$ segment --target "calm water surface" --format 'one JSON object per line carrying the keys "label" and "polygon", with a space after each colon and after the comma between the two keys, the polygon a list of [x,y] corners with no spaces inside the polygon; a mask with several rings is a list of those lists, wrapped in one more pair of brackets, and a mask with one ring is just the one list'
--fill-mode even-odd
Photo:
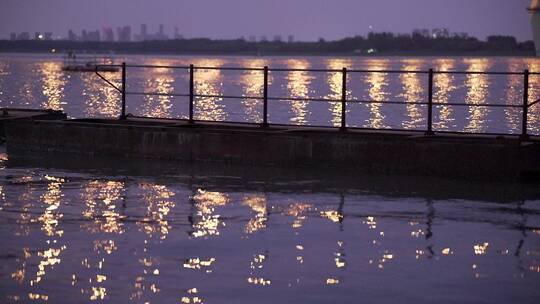
{"label": "calm water surface", "polygon": [[537,303],[540,296],[540,193],[534,185],[491,184],[391,177],[320,178],[317,174],[304,176],[256,172],[250,167],[240,171],[222,167],[176,169],[166,164],[153,169],[149,163],[138,163],[139,170],[126,170],[128,164],[115,163],[115,168],[83,170],[45,165],[13,163],[2,153],[0,176],[0,303],[32,302],[73,303],[97,301],[119,303],[268,303],[284,302],[313,303],[433,303]]}
{"label": "calm water surface", "polygon": [[[539,186],[376,176],[335,177],[319,172],[282,172],[275,169],[232,168],[215,165],[208,167],[180,167],[162,163],[132,162],[101,163],[94,160],[48,162],[12,159],[0,146],[0,303],[55,303],[107,302],[116,303],[359,303],[538,303],[540,296],[540,195]],[[60,57],[10,54],[0,56],[0,106],[64,109],[72,117],[116,117],[119,113],[119,95],[91,73],[62,73]],[[526,68],[540,71],[540,60],[517,58],[325,58],[319,57],[277,58],[130,56],[122,59],[131,63],[258,67],[408,69],[521,71]],[[425,108],[406,102],[426,98],[425,76],[372,73],[350,76],[350,99],[401,100],[404,105],[351,104],[348,117],[351,125],[378,128],[425,128]],[[435,78],[435,98],[441,102],[520,104],[523,90],[520,76],[440,75]],[[442,130],[520,132],[520,110],[440,106],[435,111],[435,126]],[[270,91],[273,96],[338,98],[341,90],[341,75],[333,73],[287,72],[270,74]],[[262,73],[200,70],[196,72],[196,92],[212,95],[261,95]],[[339,124],[340,104],[316,102],[291,102],[284,99],[270,105],[271,122],[323,125]],[[129,69],[128,76],[129,91],[187,92],[188,71],[160,69]],[[198,119],[260,121],[260,100],[197,99],[196,112]],[[165,96],[129,96],[127,112],[151,116],[186,117],[187,101]],[[530,131],[539,133],[540,108],[536,106],[530,110]],[[531,78],[531,99],[540,97],[540,79]],[[118,74],[107,75],[118,80]]]}
{"label": "calm water surface", "polygon": [[[40,55],[2,54],[0,58],[0,106],[49,108],[66,111],[71,117],[115,117],[119,115],[120,94],[92,73],[62,72],[62,55]],[[521,72],[525,69],[535,72],[540,72],[540,58],[426,57],[249,57],[127,56],[116,58],[117,62],[124,61],[130,64],[165,65],[187,65],[219,67],[262,67],[306,69],[337,69],[341,68],[379,70],[425,70],[432,68],[437,71],[500,71]],[[349,73],[347,96],[349,100],[397,101],[403,104],[349,103],[347,108],[348,126],[369,128],[426,129],[427,107],[409,102],[427,102],[427,74]],[[269,76],[269,96],[283,99],[270,101],[268,120],[272,123],[335,126],[340,125],[341,103],[292,101],[286,98],[318,98],[341,99],[342,73],[292,71],[288,72],[271,72]],[[523,75],[468,75],[436,74],[434,78],[434,101],[442,103],[462,103],[466,105],[498,104],[521,105],[523,93]],[[473,132],[521,133],[521,109],[439,105],[434,108],[434,129]],[[263,84],[263,71],[226,71],[199,69],[195,71],[195,94],[226,96],[262,96]],[[188,94],[189,74],[187,69],[141,68],[127,68],[127,92],[139,93]],[[217,98],[197,98],[195,102],[195,119],[218,120],[257,122],[262,120],[262,100]],[[131,114],[158,117],[186,118],[188,111],[188,97],[128,95],[127,110]],[[529,132],[540,134],[540,103],[529,109]],[[531,75],[530,80],[530,103],[540,98],[540,75]],[[120,73],[104,73],[110,79],[120,85]]]}

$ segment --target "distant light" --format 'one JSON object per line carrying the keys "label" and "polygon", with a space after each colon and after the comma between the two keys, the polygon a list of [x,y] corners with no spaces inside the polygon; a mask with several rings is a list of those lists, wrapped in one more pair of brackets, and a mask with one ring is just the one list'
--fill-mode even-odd
{"label": "distant light", "polygon": [[366,51],[369,55],[370,54],[375,53],[377,51],[375,49],[371,48]]}
{"label": "distant light", "polygon": [[370,30],[374,28],[373,27],[372,25],[369,25],[369,28]]}
{"label": "distant light", "polygon": [[53,48],[52,50],[51,48],[51,53],[55,53],[56,51],[57,50]]}
{"label": "distant light", "polygon": [[43,35],[41,34],[39,34],[38,37],[39,39],[43,39]]}

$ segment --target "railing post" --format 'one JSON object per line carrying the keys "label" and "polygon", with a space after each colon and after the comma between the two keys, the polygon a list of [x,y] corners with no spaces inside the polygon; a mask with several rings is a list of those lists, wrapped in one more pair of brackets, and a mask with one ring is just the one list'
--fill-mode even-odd
{"label": "railing post", "polygon": [[527,128],[528,130],[528,111],[529,103],[528,105],[529,93],[529,71],[530,70],[526,69],[523,74],[524,76],[524,83],[523,98],[522,115],[523,113],[522,122],[522,132],[520,137],[523,141],[528,139]]}
{"label": "railing post", "polygon": [[264,75],[263,79],[264,83],[263,90],[263,120],[262,127],[268,127],[268,66],[264,66],[264,70],[263,71]]}
{"label": "railing post", "polygon": [[121,112],[120,119],[125,119],[126,117],[126,63],[124,62],[122,62],[122,71],[121,69],[122,75],[122,79],[121,96],[122,100],[121,105]]}
{"label": "railing post", "polygon": [[194,65],[190,63],[190,70],[189,68],[190,73],[189,92],[189,123],[194,123],[194,107],[193,109],[194,103]]}
{"label": "railing post", "polygon": [[428,109],[427,126],[427,130],[426,135],[434,135],[432,127],[433,122],[433,69],[429,68],[428,79]]}
{"label": "railing post", "polygon": [[342,86],[341,107],[341,125],[340,130],[345,131],[346,129],[346,111],[347,91],[347,69],[344,67],[342,70]]}

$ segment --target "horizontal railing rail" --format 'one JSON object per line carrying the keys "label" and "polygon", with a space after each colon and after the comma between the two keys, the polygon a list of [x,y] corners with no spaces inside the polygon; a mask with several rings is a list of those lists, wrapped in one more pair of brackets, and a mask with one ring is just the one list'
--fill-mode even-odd
{"label": "horizontal railing rail", "polygon": [[[255,67],[228,67],[196,66],[142,65],[122,63],[118,64],[96,65],[95,73],[108,84],[121,93],[121,112],[120,119],[126,119],[126,95],[189,97],[189,112],[188,119],[189,123],[195,123],[194,114],[194,103],[196,98],[247,99],[263,101],[262,118],[261,127],[268,127],[268,101],[283,101],[330,102],[341,103],[341,116],[340,129],[346,132],[347,126],[346,118],[347,112],[346,106],[350,103],[365,104],[419,105],[427,106],[427,128],[424,132],[428,135],[434,134],[433,125],[433,107],[442,106],[511,108],[518,108],[522,110],[522,127],[520,138],[528,139],[528,109],[540,101],[539,99],[529,104],[529,79],[531,75],[540,75],[540,72],[531,72],[527,69],[522,72],[510,71],[505,72],[493,71],[453,71],[445,70],[437,71],[432,69],[426,70],[391,70],[369,69],[312,69]],[[433,100],[434,96],[433,91],[434,87],[433,80],[436,74],[471,75],[512,75],[523,76],[523,99],[521,104],[466,103],[450,102],[437,102]],[[374,73],[397,74],[423,74],[428,76],[427,91],[427,101],[422,101],[411,100],[407,101],[377,100],[370,100],[351,98],[347,98],[347,81],[349,73]],[[342,86],[339,98],[307,97],[294,97],[268,96],[268,72],[286,72],[341,73]],[[258,71],[263,73],[262,96],[245,96],[214,94],[196,94],[194,85],[195,73],[198,70],[245,71]],[[127,91],[126,85],[127,77],[127,68],[179,69],[189,70],[189,93],[172,93],[137,91]],[[102,67],[116,67],[121,68],[121,87],[117,86],[98,71]],[[437,130],[437,132],[445,133],[449,132]],[[361,128],[363,129],[376,130],[373,128]],[[272,124],[282,126],[285,124]],[[211,121],[215,122],[226,122],[224,121]]]}

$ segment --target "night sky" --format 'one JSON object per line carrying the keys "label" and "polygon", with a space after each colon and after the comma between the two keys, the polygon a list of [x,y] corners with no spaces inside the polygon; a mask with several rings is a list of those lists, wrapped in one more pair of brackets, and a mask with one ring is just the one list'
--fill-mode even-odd
{"label": "night sky", "polygon": [[482,39],[491,34],[513,35],[521,41],[533,39],[526,8],[530,4],[529,0],[324,0],[155,0],[94,0],[90,1],[68,0],[0,0],[0,38],[8,38],[10,32],[21,32],[52,31],[55,36],[67,36],[68,28],[79,32],[83,29],[99,29],[124,25],[133,25],[133,34],[139,33],[141,23],[147,23],[149,32],[156,32],[159,24],[164,24],[166,33],[172,35],[174,25],[184,37],[234,38],[265,35],[270,39],[280,34],[285,40],[288,35],[294,35],[296,40],[336,39],[356,35],[364,35],[370,31],[386,31],[407,33],[416,28],[447,27],[453,32],[465,32]]}

